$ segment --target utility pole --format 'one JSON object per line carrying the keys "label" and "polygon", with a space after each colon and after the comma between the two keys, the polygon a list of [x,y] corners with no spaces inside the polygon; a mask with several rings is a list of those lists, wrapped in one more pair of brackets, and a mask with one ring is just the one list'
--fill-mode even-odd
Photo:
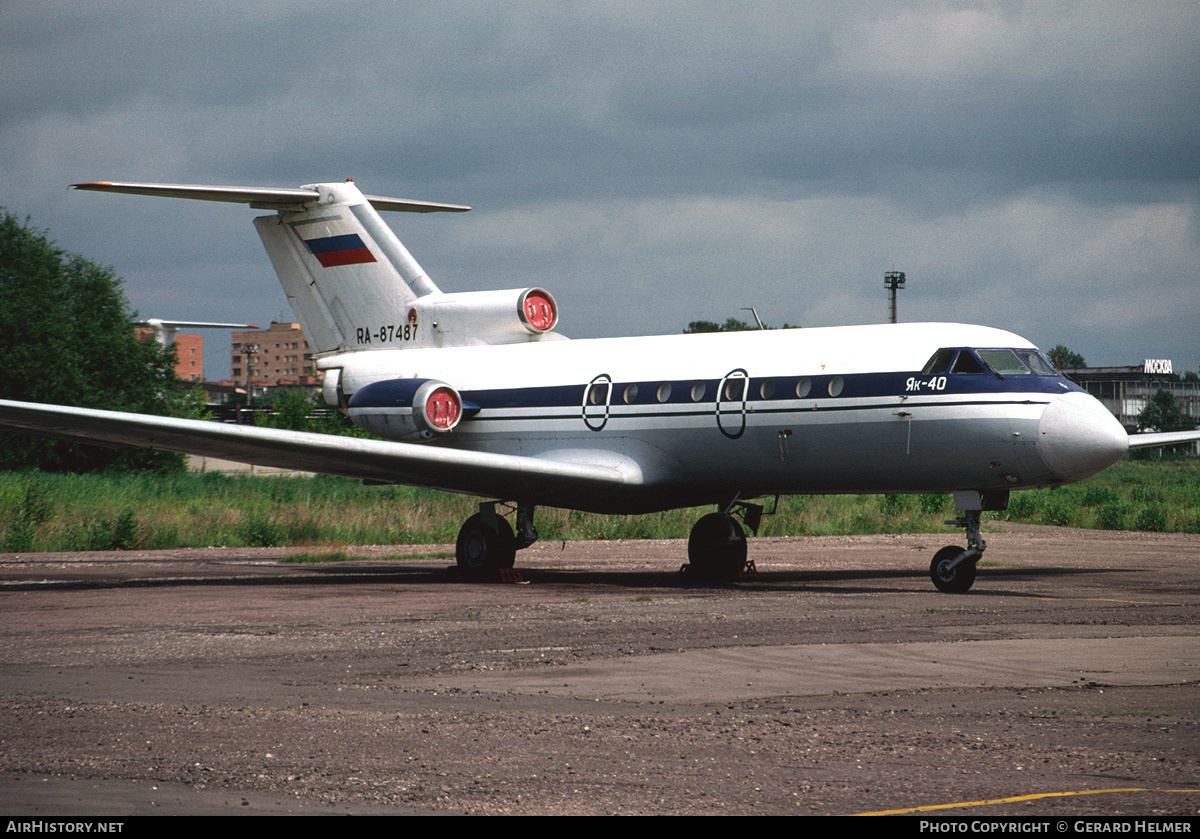
{"label": "utility pole", "polygon": [[248,407],[253,404],[253,366],[260,349],[260,345],[256,343],[246,345],[246,382],[247,404]]}
{"label": "utility pole", "polygon": [[904,272],[894,271],[885,272],[885,287],[890,291],[890,322],[894,324],[898,322],[897,317],[897,289],[905,287],[905,276]]}

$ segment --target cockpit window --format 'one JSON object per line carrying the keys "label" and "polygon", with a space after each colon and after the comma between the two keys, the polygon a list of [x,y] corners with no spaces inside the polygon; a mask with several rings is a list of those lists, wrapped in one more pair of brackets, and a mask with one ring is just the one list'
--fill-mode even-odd
{"label": "cockpit window", "polygon": [[1058,375],[1057,372],[1049,362],[1038,352],[1034,350],[1017,350],[1017,353],[1033,371],[1035,375],[1053,376]]}
{"label": "cockpit window", "polygon": [[977,351],[979,355],[992,370],[1002,376],[1009,375],[1028,375],[1030,371],[1021,361],[1014,351],[1006,349],[982,349]]}
{"label": "cockpit window", "polygon": [[944,348],[936,351],[923,368],[922,375],[934,375],[957,374],[978,375],[993,371],[1001,376],[1034,374],[1041,376],[1059,376],[1058,372],[1037,349],[960,349]]}
{"label": "cockpit window", "polygon": [[963,350],[958,353],[958,355],[951,370],[951,374],[981,374],[986,372],[983,367],[970,351]]}
{"label": "cockpit window", "polygon": [[949,370],[950,364],[954,357],[956,351],[952,349],[940,349],[930,359],[921,372],[925,375],[939,375],[944,374]]}

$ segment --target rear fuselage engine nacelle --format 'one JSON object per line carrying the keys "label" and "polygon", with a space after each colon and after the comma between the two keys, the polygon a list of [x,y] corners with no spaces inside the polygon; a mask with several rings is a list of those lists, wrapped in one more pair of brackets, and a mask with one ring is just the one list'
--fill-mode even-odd
{"label": "rear fuselage engine nacelle", "polygon": [[[378,350],[421,350],[510,344],[566,339],[553,331],[559,320],[557,303],[549,292],[539,287],[453,294],[431,293],[411,302],[404,325],[358,328],[352,348],[326,355],[316,363],[324,373],[323,394],[326,403],[350,415],[358,426],[392,440],[428,440],[452,430],[464,413],[461,400],[452,386],[437,382],[443,389],[420,390],[418,386],[430,379],[398,378],[375,382],[391,363],[396,373],[408,366],[397,362],[401,356],[390,355],[381,364]],[[411,419],[402,433],[396,424],[411,409]],[[467,407],[468,416],[479,409]],[[355,393],[360,386],[366,393]]]}
{"label": "rear fuselage engine nacelle", "polygon": [[552,330],[558,321],[558,308],[550,292],[540,288],[518,289],[429,295],[414,301],[409,318],[428,325],[432,346],[439,347],[512,343],[535,340]]}
{"label": "rear fuselage engine nacelle", "polygon": [[479,410],[476,406],[464,403],[458,391],[448,384],[436,380],[416,378],[403,378],[376,382],[362,388],[349,399],[348,414],[356,425],[381,437],[394,440],[429,440],[453,431],[465,414]]}

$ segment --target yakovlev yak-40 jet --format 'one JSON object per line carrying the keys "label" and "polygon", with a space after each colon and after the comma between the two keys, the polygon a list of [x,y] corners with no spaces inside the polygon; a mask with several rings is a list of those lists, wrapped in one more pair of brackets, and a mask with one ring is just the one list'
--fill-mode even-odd
{"label": "yakovlev yak-40 jet", "polygon": [[[938,550],[929,567],[932,581],[943,592],[964,592],[972,585],[985,544],[980,532],[981,511],[1005,509],[1011,490],[1065,484],[1093,475],[1125,456],[1129,448],[1198,439],[1200,432],[1129,435],[1101,403],[1060,375],[1031,343],[1015,334],[982,326],[928,323],[568,341],[554,330],[560,316],[553,295],[540,288],[446,294],[436,286],[377,212],[456,212],[469,207],[365,196],[350,181],[284,189],[94,182],[75,185],[79,189],[246,204],[272,213],[255,219],[255,226],[324,374],[324,397],[379,441],[123,413],[0,401],[0,426],[67,439],[140,446],[465,493],[488,499],[463,525],[457,541],[457,565],[467,578],[488,579],[513,566],[516,551],[535,542],[534,512],[537,505],[622,515],[715,504],[695,525],[688,543],[690,569],[704,580],[737,580],[747,561],[746,529],[756,532],[763,508],[750,500],[799,493],[951,493],[968,543]],[[496,506],[512,514],[515,531]]]}

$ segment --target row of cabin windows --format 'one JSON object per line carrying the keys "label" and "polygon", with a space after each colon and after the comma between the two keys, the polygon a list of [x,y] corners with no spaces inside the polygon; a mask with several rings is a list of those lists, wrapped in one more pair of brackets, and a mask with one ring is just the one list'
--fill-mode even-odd
{"label": "row of cabin windows", "polygon": [[[991,371],[1002,376],[1015,375],[1057,376],[1057,371],[1038,351],[1027,349],[981,349],[977,350],[957,349],[941,349],[936,352],[923,369],[923,375],[968,374],[984,374]],[[732,377],[724,381],[722,400],[735,401],[742,399],[748,378]],[[588,390],[587,403],[600,406],[608,401],[611,382],[594,382]],[[776,385],[774,380],[767,378],[759,382],[758,397],[769,400],[775,395]],[[620,398],[627,404],[636,403],[639,393],[639,384],[629,384],[621,390]],[[702,400],[708,395],[708,386],[703,382],[696,382],[688,394],[694,403]],[[795,384],[795,396],[802,399],[810,395],[812,381],[807,377],[803,377]],[[655,391],[655,398],[660,404],[669,401],[672,394],[672,384],[663,382]],[[841,376],[836,376],[828,382],[828,395],[836,397],[842,392],[844,380]]]}
{"label": "row of cabin windows", "polygon": [[[722,401],[742,401],[749,379],[743,377],[730,377],[719,387]],[[594,382],[588,390],[587,401],[589,405],[602,405],[608,401],[611,382]],[[686,391],[691,402],[700,402],[710,394],[709,384],[703,382],[696,382]],[[776,396],[776,383],[773,378],[760,380],[755,392],[760,399],[770,399]],[[633,404],[638,401],[639,385],[635,383],[627,385],[619,391],[619,398],[627,404]],[[653,393],[658,403],[665,403],[670,400],[673,392],[672,383],[661,383]],[[795,383],[794,393],[797,398],[805,398],[811,393],[812,378],[804,377]],[[835,376],[826,384],[829,396],[838,396],[844,387],[843,376]],[[784,393],[779,398],[790,398],[790,394]]]}

